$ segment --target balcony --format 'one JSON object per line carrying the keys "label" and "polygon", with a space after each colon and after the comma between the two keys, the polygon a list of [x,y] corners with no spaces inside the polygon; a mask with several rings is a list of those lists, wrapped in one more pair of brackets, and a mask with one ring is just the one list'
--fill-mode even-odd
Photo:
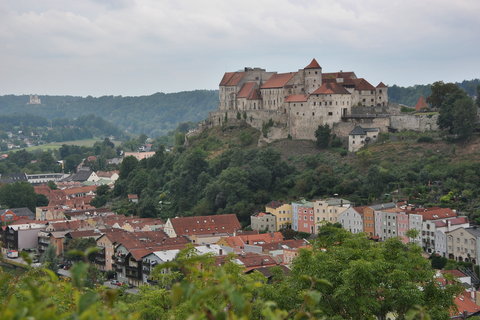
{"label": "balcony", "polygon": [[126,267],[125,272],[126,270],[126,277],[132,278],[139,279],[141,275],[140,276],[138,268],[134,267]]}

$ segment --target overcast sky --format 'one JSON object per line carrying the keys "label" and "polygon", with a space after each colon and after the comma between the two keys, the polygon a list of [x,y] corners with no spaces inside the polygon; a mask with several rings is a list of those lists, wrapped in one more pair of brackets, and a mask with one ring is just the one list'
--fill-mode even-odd
{"label": "overcast sky", "polygon": [[224,72],[239,70],[246,66],[260,67],[279,72],[295,71],[307,65],[314,56],[325,72],[354,71],[375,85],[380,81],[405,86],[430,83],[437,80],[458,81],[480,77],[480,0],[324,0],[243,0],[239,1],[221,0],[204,1],[199,0],[0,0],[0,94],[19,94],[120,95],[148,95],[157,92],[172,92],[196,89],[216,89]]}

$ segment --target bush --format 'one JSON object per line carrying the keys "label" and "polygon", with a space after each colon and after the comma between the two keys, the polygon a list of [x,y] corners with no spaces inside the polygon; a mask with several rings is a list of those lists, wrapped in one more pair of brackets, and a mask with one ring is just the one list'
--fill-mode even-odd
{"label": "bush", "polygon": [[419,143],[433,143],[434,141],[432,137],[428,136],[422,136],[417,139],[418,144]]}
{"label": "bush", "polygon": [[401,108],[401,112],[404,113],[414,112],[416,110],[414,109],[409,107],[403,106]]}
{"label": "bush", "polygon": [[247,132],[242,132],[239,137],[239,138],[241,145],[242,146],[246,146],[250,145],[253,141],[253,137],[251,133]]}

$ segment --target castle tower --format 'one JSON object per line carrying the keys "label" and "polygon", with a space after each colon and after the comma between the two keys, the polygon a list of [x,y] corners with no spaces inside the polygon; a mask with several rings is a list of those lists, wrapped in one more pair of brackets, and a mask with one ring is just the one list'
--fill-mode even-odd
{"label": "castle tower", "polygon": [[305,94],[310,94],[320,87],[322,84],[322,69],[321,67],[316,60],[317,59],[313,59],[304,69]]}

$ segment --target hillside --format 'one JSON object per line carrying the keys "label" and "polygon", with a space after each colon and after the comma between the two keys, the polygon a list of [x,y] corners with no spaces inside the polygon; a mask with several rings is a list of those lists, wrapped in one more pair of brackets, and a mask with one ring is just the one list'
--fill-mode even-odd
{"label": "hillside", "polygon": [[[466,212],[474,219],[480,217],[480,182],[477,178],[480,174],[480,139],[476,137],[466,144],[445,143],[436,133],[428,134],[432,139],[432,143],[419,143],[416,139],[427,134],[406,132],[394,134],[383,134],[378,142],[354,154],[346,154],[343,148],[320,150],[310,141],[283,140],[264,147],[257,147],[259,132],[247,126],[243,127],[228,126],[210,129],[190,140],[188,147],[178,147],[176,152],[160,154],[146,161],[130,163],[122,168],[124,172],[115,187],[114,194],[119,199],[124,199],[128,193],[140,194],[140,204],[135,210],[139,215],[168,217],[178,215],[195,215],[211,213],[236,213],[244,224],[248,224],[250,215],[257,210],[262,210],[264,204],[272,200],[295,200],[301,198],[312,199],[337,195],[348,199],[359,205],[395,199],[405,199],[418,204],[447,206]],[[117,209],[122,207],[121,201],[116,203]]]}
{"label": "hillside", "polygon": [[192,121],[197,122],[207,118],[208,112],[217,108],[218,102],[218,95],[216,90],[198,90],[173,93],[158,93],[148,96],[131,97],[113,96],[105,96],[97,98],[92,97],[54,96],[39,96],[42,105],[28,105],[29,96],[25,95],[20,96],[10,95],[0,96],[0,115],[15,114],[31,114],[40,116],[50,120],[58,118],[73,119],[84,115],[91,114],[104,118],[122,129],[135,134],[144,133],[151,137],[163,135],[176,128],[179,123]]}

